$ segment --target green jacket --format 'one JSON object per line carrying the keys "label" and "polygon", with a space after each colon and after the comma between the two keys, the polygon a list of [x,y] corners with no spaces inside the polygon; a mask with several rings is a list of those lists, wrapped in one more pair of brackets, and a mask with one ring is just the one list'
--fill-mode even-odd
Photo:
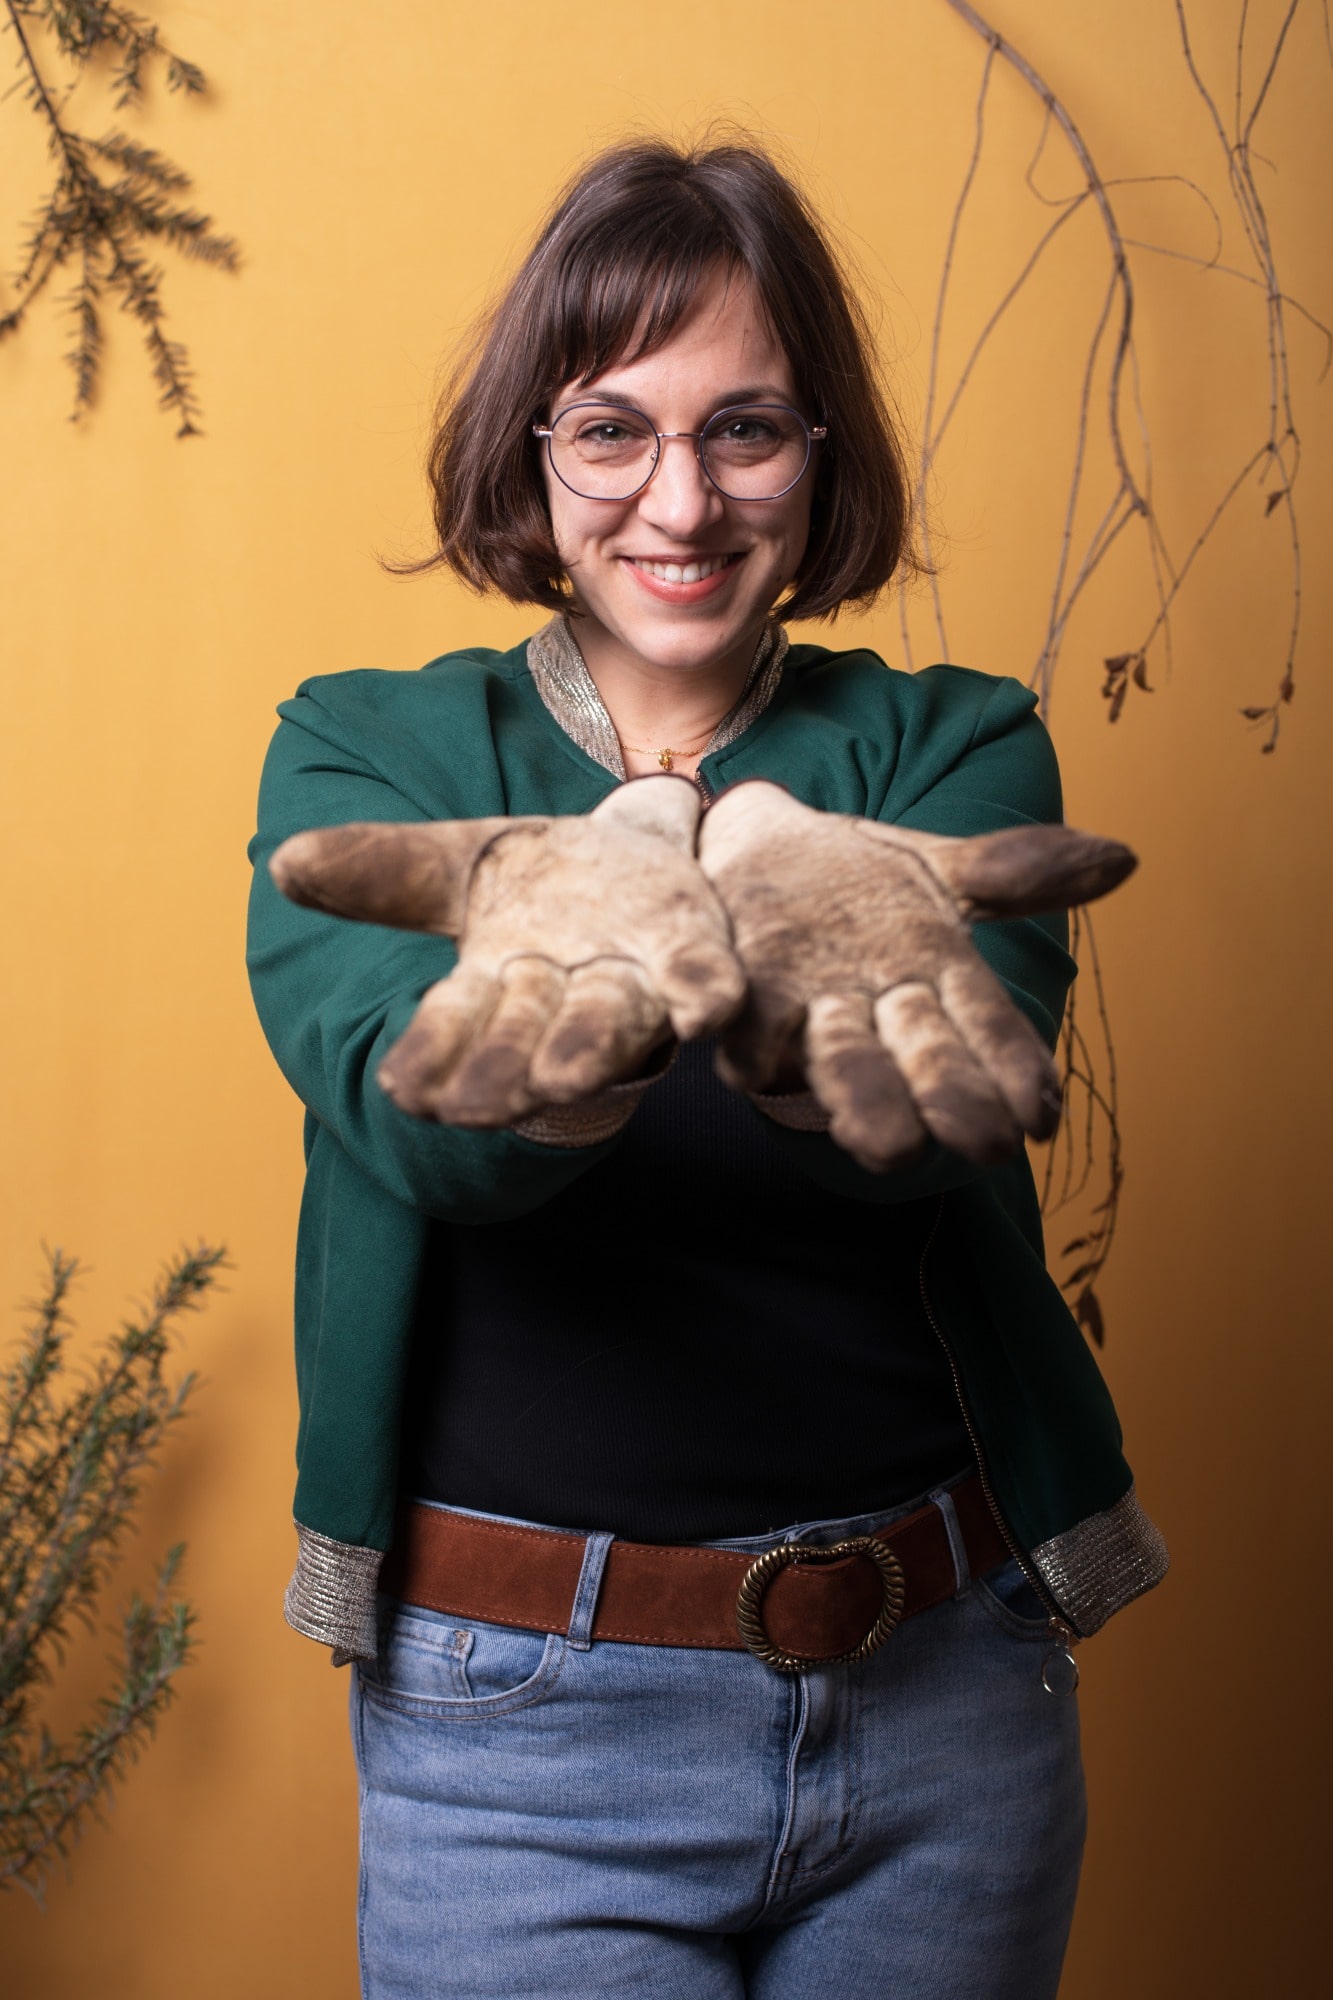
{"label": "green jacket", "polygon": [[[417,673],[362,671],[311,679],[286,703],[262,774],[248,960],[258,1012],[278,1063],[306,1107],[307,1178],[298,1234],[295,1311],[300,1414],[295,1509],[301,1551],[286,1605],[290,1621],[346,1657],[373,1653],[373,1583],[393,1528],[401,1407],[419,1270],[431,1218],[483,1223],[526,1212],[549,1199],[618,1143],[563,1149],[516,1135],[433,1126],[399,1113],[374,1082],[377,1064],[407,1025],[422,994],[455,963],[449,941],[329,918],[291,905],[272,886],[266,860],[293,831],[337,823],[588,812],[618,781],[578,746],[537,692],[523,646],[447,654]],[[938,1219],[921,1274],[928,1309],[949,1352],[992,1502],[1034,1579],[1076,1632],[1087,1633],[1165,1573],[1162,1539],[1137,1504],[1111,1399],[1081,1333],[1044,1265],[1039,1209],[1027,1159],[980,1171],[938,1147],[906,1172],[869,1175],[822,1134],[769,1125],[772,1137],[816,1182],[873,1204],[939,1195]],[[1058,767],[1032,695],[1016,682],[953,667],[893,672],[873,653],[792,646],[770,705],[732,744],[705,759],[700,773],[714,791],[746,777],[771,778],[811,806],[958,836],[1062,817]],[[1054,1045],[1072,972],[1063,916],[979,925],[976,943],[1049,1044]]]}

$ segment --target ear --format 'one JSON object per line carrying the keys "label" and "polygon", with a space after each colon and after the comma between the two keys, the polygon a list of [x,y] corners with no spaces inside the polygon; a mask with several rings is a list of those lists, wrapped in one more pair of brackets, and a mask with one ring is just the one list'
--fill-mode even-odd
{"label": "ear", "polygon": [[924,857],[958,899],[969,922],[1045,913],[1091,902],[1119,886],[1137,867],[1137,856],[1124,844],[1063,826],[1034,825],[963,839],[931,838]]}
{"label": "ear", "polygon": [[470,878],[483,853],[499,836],[516,828],[545,826],[545,818],[496,818],[422,823],[356,823],[299,833],[281,844],[269,860],[270,873],[281,892],[297,904],[346,918],[453,937],[461,931]]}

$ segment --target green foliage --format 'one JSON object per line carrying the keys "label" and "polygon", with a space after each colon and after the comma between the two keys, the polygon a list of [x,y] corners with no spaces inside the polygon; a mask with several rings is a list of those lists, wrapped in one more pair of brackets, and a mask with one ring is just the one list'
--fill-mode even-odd
{"label": "green foliage", "polygon": [[171,1594],[183,1548],[172,1548],[161,1566],[152,1598],[132,1597],[122,1618],[114,1684],[67,1742],[56,1742],[35,1715],[38,1691],[50,1684],[75,1622],[92,1627],[94,1607],[139,1498],[142,1475],[155,1461],[166,1430],[179,1419],[196,1380],[191,1374],[172,1386],[162,1375],[173,1321],[197,1305],[225,1262],[222,1250],[202,1246],[169,1262],[139,1318],[125,1321],[71,1387],[61,1380],[71,1323],[65,1305],[78,1265],[58,1251],[51,1254],[48,1284],[12,1363],[0,1378],[0,1888],[18,1883],[38,1894],[47,1870],[151,1736],[193,1642],[193,1613]]}
{"label": "green foliage", "polygon": [[100,306],[109,295],[140,324],[162,406],[178,418],[177,436],[197,435],[199,411],[188,356],[181,343],[166,337],[160,273],[144,252],[156,242],[229,271],[237,269],[239,252],[232,238],[215,233],[210,217],[183,203],[190,177],[170,160],[114,130],[97,138],[75,131],[65,118],[68,94],[50,86],[38,61],[33,28],[42,25],[76,73],[101,55],[111,58],[113,99],[119,110],[139,101],[150,65],[162,66],[168,88],[198,95],[206,89],[203,71],[167,47],[154,24],[108,0],[3,0],[18,47],[22,96],[44,124],[56,176],[30,231],[15,282],[17,301],[0,319],[0,339],[18,330],[32,304],[59,271],[78,271],[65,303],[73,322],[73,344],[66,355],[75,375],[74,418],[84,415],[94,400],[103,341]]}

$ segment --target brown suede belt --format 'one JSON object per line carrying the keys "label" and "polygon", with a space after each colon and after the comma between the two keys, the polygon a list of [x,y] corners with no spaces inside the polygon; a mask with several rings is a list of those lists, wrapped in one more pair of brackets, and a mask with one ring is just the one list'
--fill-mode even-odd
{"label": "brown suede belt", "polygon": [[[896,1623],[952,1597],[959,1586],[945,1518],[931,1503],[830,1560],[809,1544],[785,1544],[761,1557],[737,1550],[653,1545],[616,1540],[609,1544],[591,1639],[675,1647],[750,1650],[776,1667],[860,1657],[880,1643]],[[406,1507],[381,1577],[381,1589],[411,1604],[467,1619],[564,1635],[568,1632],[587,1542],[582,1534],[512,1525],[424,1505]],[[1005,1561],[1010,1552],[975,1476],[950,1490],[971,1574],[981,1575]],[[744,1623],[748,1601],[750,1637],[738,1626],[738,1599]]]}

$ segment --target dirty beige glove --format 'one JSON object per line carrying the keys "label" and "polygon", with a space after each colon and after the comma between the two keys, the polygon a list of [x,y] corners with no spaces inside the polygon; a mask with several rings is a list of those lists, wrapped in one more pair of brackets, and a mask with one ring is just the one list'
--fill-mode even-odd
{"label": "dirty beige glove", "polygon": [[446,1123],[482,1127],[513,1126],[537,1106],[571,1104],[637,1072],[658,1043],[710,1032],[737,1013],[745,990],[726,915],[693,856],[701,806],[694,784],[679,776],[655,776],[624,784],[587,816],[494,818],[420,824],[357,824],[298,834],[278,848],[269,864],[278,887],[294,901],[334,914],[458,938],[456,970],[426,991],[410,1025],[380,1066],[379,1082],[400,1110]]}
{"label": "dirty beige glove", "polygon": [[723,1035],[718,1070],[735,1088],[759,1093],[794,1058],[830,1119],[830,1135],[865,1167],[880,1171],[909,1161],[929,1135],[969,1159],[986,1165],[1004,1157],[1018,1145],[1020,1129],[1047,1138],[1058,1123],[1061,1089],[1047,1048],[970,942],[972,922],[1049,911],[1090,900],[1116,886],[1137,864],[1128,848],[1060,826],[1030,826],[967,839],[932,836],[861,818],[813,811],[773,784],[756,779],[731,788],[711,807],[700,835],[699,858],[728,911],[749,984],[746,1007]]}

